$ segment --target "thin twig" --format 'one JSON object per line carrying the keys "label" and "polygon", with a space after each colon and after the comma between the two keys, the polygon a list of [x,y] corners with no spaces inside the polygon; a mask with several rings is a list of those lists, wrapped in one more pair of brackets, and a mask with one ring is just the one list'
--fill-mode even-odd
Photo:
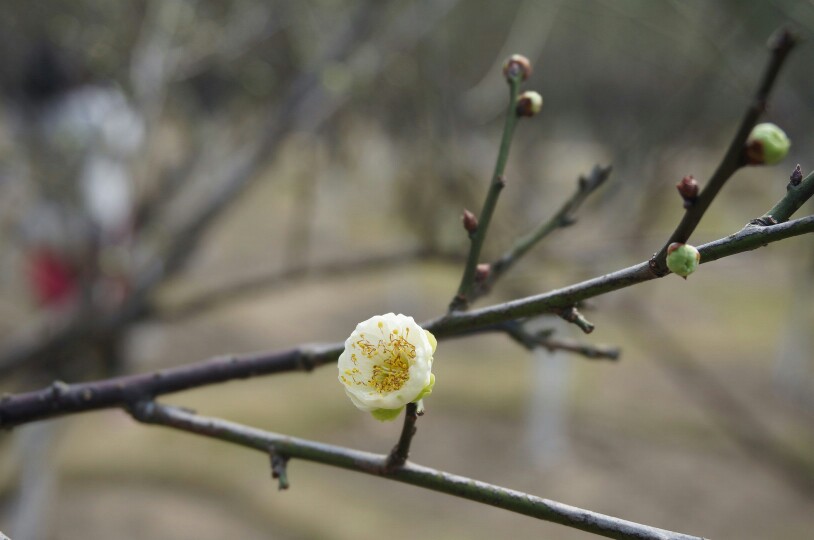
{"label": "thin twig", "polygon": [[491,264],[490,273],[484,282],[474,290],[471,301],[489,292],[494,284],[529,251],[543,239],[557,229],[568,227],[576,222],[575,213],[587,198],[601,186],[609,177],[612,170],[611,166],[603,167],[596,165],[587,176],[579,176],[577,183],[577,189],[563,204],[555,214],[515,242],[513,246]]}
{"label": "thin twig", "polygon": [[471,240],[469,252],[457,294],[449,305],[449,312],[466,309],[474,292],[476,270],[479,260],[481,251],[499,195],[506,183],[504,175],[515,127],[519,119],[516,109],[522,75],[518,72],[507,77],[510,91],[509,104],[505,120],[500,147],[492,179],[478,221],[477,229],[470,236]]}
{"label": "thin twig", "polygon": [[[511,320],[521,319],[557,311],[586,299],[663,277],[655,274],[650,267],[647,261],[627,268],[553,291],[467,312],[458,312],[446,315],[424,325],[440,339],[460,332]],[[792,221],[764,227],[749,224],[737,233],[698,247],[702,264],[739,253],[756,249],[780,240],[814,232],[814,215]]]}
{"label": "thin twig", "polygon": [[287,456],[390,479],[459,497],[610,538],[629,540],[703,540],[698,537],[656,528],[601,514],[468,478],[410,463],[391,470],[387,469],[387,456],[370,453],[264,431],[224,420],[200,416],[180,409],[151,402],[142,402],[131,410],[131,414],[140,422],[159,425],[235,444],[266,453],[271,447]]}
{"label": "thin twig", "polygon": [[529,332],[519,323],[514,321],[495,326],[496,331],[504,332],[521,345],[530,350],[540,347],[544,348],[551,352],[560,350],[577,354],[593,360],[618,360],[620,355],[620,349],[616,347],[607,347],[584,344],[569,340],[557,339],[552,337],[553,329],[548,329],[534,333]]}
{"label": "thin twig", "polygon": [[729,178],[746,163],[744,150],[746,141],[752,129],[765,109],[769,95],[784,62],[796,43],[796,39],[790,31],[784,29],[776,33],[770,40],[769,44],[771,55],[753,100],[746,112],[721,162],[696,200],[686,211],[681,221],[666,243],[651,260],[653,271],[660,275],[667,274],[666,258],[669,245],[675,242],[686,243],[714,199]]}
{"label": "thin twig", "polygon": [[[0,400],[0,428],[7,428],[26,423],[67,414],[120,406],[143,399],[191,388],[237,379],[290,371],[309,371],[318,366],[335,362],[344,347],[343,342],[325,345],[310,345],[279,352],[264,352],[242,356],[224,357],[147,374],[127,376],[86,383],[54,386],[31,392],[3,396]],[[619,271],[545,293],[467,312],[457,312],[443,316],[421,325],[439,338],[447,338],[481,329],[488,329],[496,324],[554,312],[589,298],[658,278],[650,269],[647,261]],[[699,247],[703,264],[798,235],[814,232],[814,215],[770,226],[747,225],[740,232]]]}
{"label": "thin twig", "polygon": [[269,449],[271,473],[273,479],[278,479],[278,491],[287,490],[290,486],[288,479],[287,468],[289,457],[279,452],[272,445]]}
{"label": "thin twig", "polygon": [[418,414],[416,403],[408,403],[405,408],[405,416],[402,431],[398,442],[393,448],[387,458],[385,466],[386,471],[391,472],[405,464],[409,456],[410,445],[417,430],[416,425]]}
{"label": "thin twig", "polygon": [[774,222],[779,223],[786,221],[808,200],[814,195],[814,173],[809,173],[799,184],[795,185],[790,184],[787,189],[787,195],[765,214],[761,218],[771,218]]}

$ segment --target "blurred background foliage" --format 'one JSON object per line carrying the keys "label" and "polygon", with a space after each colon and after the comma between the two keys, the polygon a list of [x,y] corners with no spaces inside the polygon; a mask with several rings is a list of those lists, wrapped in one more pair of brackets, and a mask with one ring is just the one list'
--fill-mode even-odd
{"label": "blurred background foliage", "polygon": [[[467,241],[459,223],[462,209],[479,210],[495,157],[507,92],[499,69],[506,55],[523,52],[536,67],[526,86],[544,95],[543,112],[518,128],[502,197],[485,247],[489,259],[557,208],[594,164],[614,165],[610,182],[582,208],[577,225],[554,234],[504,279],[484,304],[536,293],[643,261],[659,248],[682,213],[674,183],[691,173],[704,185],[734,131],[764,65],[766,39],[779,25],[790,24],[807,40],[795,51],[775,91],[765,118],[782,126],[794,142],[789,158],[777,167],[742,170],[723,192],[694,236],[697,244],[730,234],[779,200],[795,163],[810,171],[812,81],[814,2],[806,0],[755,2],[456,0],[428,1],[4,1],[0,13],[0,284],[0,386],[7,392],[37,388],[57,378],[73,381],[177,365],[232,351],[264,350],[345,338],[357,322],[377,313],[400,311],[422,320],[442,313],[455,290]],[[621,346],[621,363],[602,363],[541,351],[530,354],[502,337],[489,335],[441,343],[437,355],[438,382],[412,451],[414,461],[613,515],[687,533],[726,538],[802,538],[814,528],[813,245],[805,236],[705,266],[687,282],[670,277],[595,299],[586,315],[598,326],[590,341]],[[584,538],[585,534],[405,486],[299,462],[291,464],[292,490],[278,494],[263,459],[233,447],[138,425],[116,410],[28,426],[0,438],[0,528],[16,540],[94,538],[395,538]],[[316,372],[238,382],[170,396],[167,401],[271,430],[384,453],[396,438],[399,426],[374,422],[351,407],[329,367]],[[120,321],[86,332],[46,355],[17,354],[19,344],[40,344],[75,321]],[[343,264],[385,254],[407,254],[396,263],[340,273]],[[217,289],[227,291],[197,310],[182,307]],[[544,319],[539,324],[578,339],[572,328]],[[239,295],[232,285],[260,283]]]}

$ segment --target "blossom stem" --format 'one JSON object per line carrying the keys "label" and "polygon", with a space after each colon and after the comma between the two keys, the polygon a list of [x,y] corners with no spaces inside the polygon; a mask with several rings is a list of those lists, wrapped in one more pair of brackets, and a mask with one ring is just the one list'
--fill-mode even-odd
{"label": "blossom stem", "polygon": [[417,403],[408,403],[405,408],[405,414],[403,428],[398,442],[393,448],[387,457],[385,467],[389,473],[403,466],[406,462],[409,456],[410,445],[417,430],[416,424],[418,416]]}
{"label": "blossom stem", "polygon": [[483,207],[479,216],[477,229],[470,235],[471,241],[469,252],[460,284],[456,295],[451,302],[449,308],[450,312],[467,308],[472,296],[475,283],[475,275],[482,248],[499,195],[505,185],[504,173],[508,158],[515,127],[519,118],[516,112],[517,101],[522,75],[520,73],[508,78],[510,93],[509,105],[507,111],[498,155],[490,186],[485,199]]}
{"label": "blossom stem", "polygon": [[182,409],[147,401],[134,406],[130,412],[135,419],[143,423],[159,425],[224,441],[264,452],[271,447],[289,457],[310,461],[382,477],[455,496],[606,537],[625,540],[704,540],[699,537],[665,530],[605,515],[513,490],[411,463],[392,469],[386,466],[390,457],[269,432],[220,419],[200,416]]}

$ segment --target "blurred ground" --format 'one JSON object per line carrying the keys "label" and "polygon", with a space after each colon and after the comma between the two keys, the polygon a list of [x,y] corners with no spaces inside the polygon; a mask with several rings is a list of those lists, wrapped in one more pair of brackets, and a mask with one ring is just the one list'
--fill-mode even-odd
{"label": "blurred ground", "polygon": [[[478,208],[495,158],[505,91],[496,64],[509,52],[526,52],[539,67],[527,87],[542,90],[546,104],[540,117],[520,126],[510,161],[508,178],[485,251],[491,258],[572,192],[576,178],[597,163],[615,165],[611,181],[584,206],[574,227],[556,233],[513,270],[482,305],[548,290],[643,261],[666,239],[682,210],[673,186],[686,173],[705,181],[726,145],[763,65],[765,39],[778,24],[793,22],[805,36],[814,28],[814,6],[809,2],[723,3],[691,6],[678,2],[492,2],[461,1],[416,50],[398,55],[376,84],[361,85],[342,114],[322,130],[289,134],[248,195],[237,200],[203,243],[183,275],[161,290],[161,306],[172,306],[214,286],[299,263],[320,264],[427,246],[462,254],[468,246],[459,222],[461,207]],[[415,462],[653,526],[715,538],[807,538],[814,529],[814,369],[811,351],[801,344],[814,328],[813,241],[804,236],[704,266],[686,282],[672,276],[595,299],[585,314],[598,328],[589,337],[564,329],[572,338],[622,347],[620,363],[595,362],[575,357],[541,373],[533,356],[497,334],[442,342],[436,355],[437,384],[410,454]],[[290,463],[291,490],[279,493],[264,456],[235,447],[136,423],[117,410],[59,420],[53,452],[59,478],[54,508],[41,518],[54,523],[54,539],[217,538],[343,539],[360,538],[587,538],[583,533],[435,493],[304,462]],[[425,320],[444,312],[460,277],[459,265],[440,262],[418,262],[383,271],[291,283],[176,322],[147,321],[127,335],[127,370],[141,372],[224,354],[343,340],[360,320],[393,310]],[[173,84],[153,162],[181,161],[194,133],[212,134],[211,151],[285,89],[290,72],[314,59],[312,51],[347,7],[343,2],[283,3],[271,5],[294,12],[285,37],[258,44],[257,55],[217,61],[212,70],[223,99],[214,112],[199,110],[185,81]],[[254,379],[168,396],[163,401],[269,430],[377,452],[388,451],[398,436],[399,424],[381,424],[352,408],[328,366],[313,373]],[[782,166],[744,170],[727,186],[696,234],[697,244],[733,233],[780,198],[795,162],[810,170],[812,83],[805,70],[813,56],[809,38],[781,77],[767,117],[785,126],[795,145]],[[112,7],[85,1],[70,7],[44,2],[18,21],[1,9],[6,36],[28,36],[41,27],[37,13],[53,11],[48,28],[77,51],[91,51],[92,66],[114,80],[123,80],[132,27],[115,39],[103,24],[142,7],[139,2]],[[7,240],[0,279],[0,336],[12,335],[36,311],[21,275],[23,249]],[[557,451],[543,451],[532,437],[540,376],[564,385]],[[12,520],[12,488],[20,467],[9,434],[0,439],[0,531]],[[202,36],[219,36],[219,20],[202,1],[197,17],[211,26]],[[0,134],[0,154],[11,163],[14,137],[5,126]],[[4,218],[25,206],[4,192]],[[792,355],[803,368],[789,377],[784,355]],[[322,74],[328,83],[344,76],[335,64]],[[18,391],[20,381],[10,380],[2,389]]]}

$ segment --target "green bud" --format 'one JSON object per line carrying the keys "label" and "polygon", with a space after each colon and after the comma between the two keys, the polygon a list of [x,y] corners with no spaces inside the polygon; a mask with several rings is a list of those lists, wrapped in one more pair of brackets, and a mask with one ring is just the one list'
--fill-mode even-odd
{"label": "green bud", "polygon": [[784,131],[774,124],[770,123],[761,123],[754,127],[746,141],[746,153],[749,164],[758,165],[764,164],[769,165],[778,163],[786,156],[790,148],[790,141]]}
{"label": "green bud", "polygon": [[517,115],[523,117],[530,117],[539,113],[543,104],[543,98],[538,92],[532,91],[524,91],[518,98],[516,109]]}
{"label": "green bud", "polygon": [[404,407],[396,409],[375,409],[371,411],[371,414],[375,419],[383,422],[388,421],[392,421],[396,419],[400,414]]}
{"label": "green bud", "polygon": [[696,270],[700,262],[701,257],[699,251],[691,245],[675,242],[668,246],[666,263],[669,270],[685,279],[689,275]]}

